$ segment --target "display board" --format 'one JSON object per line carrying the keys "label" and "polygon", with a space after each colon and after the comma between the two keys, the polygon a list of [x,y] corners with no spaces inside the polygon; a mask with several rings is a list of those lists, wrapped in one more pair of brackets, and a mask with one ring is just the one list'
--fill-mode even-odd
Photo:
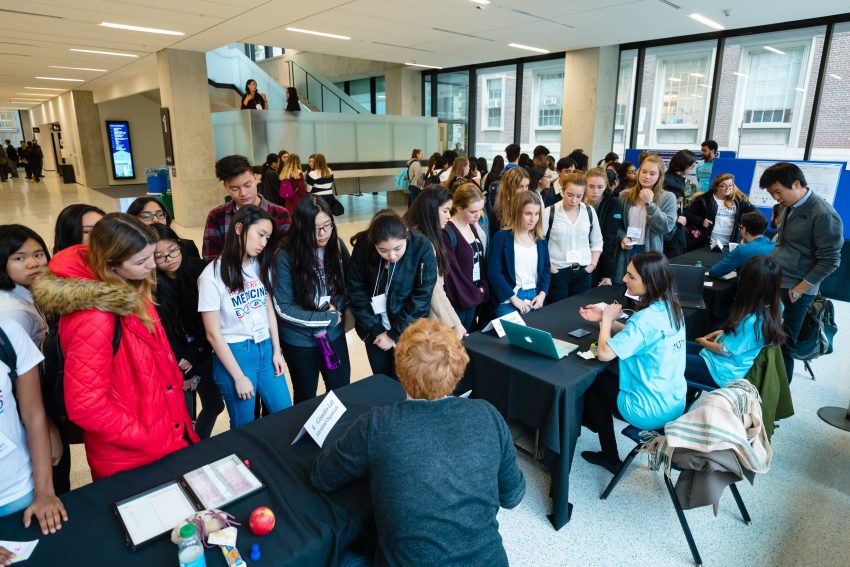
{"label": "display board", "polygon": [[[793,162],[799,166],[805,177],[808,187],[831,204],[834,204],[837,189],[842,173],[845,169],[846,164],[838,162],[834,163],[808,162]],[[766,189],[759,187],[759,180],[766,169],[779,161],[764,161],[758,160],[755,164],[752,180],[749,192],[749,201],[758,208],[772,208],[776,202]]]}
{"label": "display board", "polygon": [[110,156],[114,179],[118,180],[131,179],[135,179],[135,175],[131,144],[129,129],[129,123],[126,121],[106,121],[107,135],[110,147]]}

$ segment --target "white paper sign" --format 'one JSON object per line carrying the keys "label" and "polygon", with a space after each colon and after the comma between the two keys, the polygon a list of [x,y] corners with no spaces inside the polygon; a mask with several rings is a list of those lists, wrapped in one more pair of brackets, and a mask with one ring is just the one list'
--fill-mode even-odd
{"label": "white paper sign", "polygon": [[521,325],[526,326],[526,324],[517,311],[512,311],[512,312],[491,321],[481,332],[486,332],[495,328],[498,338],[504,338],[505,334],[502,324],[502,320],[509,321]]}
{"label": "white paper sign", "polygon": [[[844,166],[840,163],[828,163],[794,162],[803,172],[809,188],[833,205],[842,170]],[[754,173],[749,195],[749,200],[755,207],[766,208],[771,207],[777,203],[767,191],[759,186],[760,177],[766,169],[777,162],[769,161],[757,161],[755,166]]]}
{"label": "white paper sign", "polygon": [[38,543],[38,540],[23,542],[6,541],[0,540],[0,547],[3,547],[10,551],[14,554],[11,562],[12,564],[28,560]]}
{"label": "white paper sign", "polygon": [[329,391],[322,402],[313,413],[291,443],[293,445],[307,432],[321,448],[328,434],[341,417],[346,410],[346,408],[332,391]]}

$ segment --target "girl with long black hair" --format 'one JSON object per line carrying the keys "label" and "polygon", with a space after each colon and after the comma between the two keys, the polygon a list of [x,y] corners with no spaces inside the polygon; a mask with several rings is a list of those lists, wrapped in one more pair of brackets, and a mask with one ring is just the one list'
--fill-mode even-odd
{"label": "girl with long black hair", "polygon": [[54,243],[52,253],[54,254],[71,246],[81,244],[87,244],[90,233],[94,226],[106,213],[101,209],[92,205],[77,203],[65,207],[60,213],[57,218],[54,235]]}
{"label": "girl with long black hair", "polygon": [[449,271],[449,260],[442,236],[443,230],[446,226],[451,215],[452,199],[451,193],[442,186],[431,185],[423,190],[405,214],[403,220],[411,229],[424,236],[431,242],[436,257],[437,271],[437,280],[431,298],[430,316],[444,323],[453,329],[456,335],[460,338],[466,335],[467,328],[463,325],[447,296],[444,287],[444,279]]}
{"label": "girl with long black hair", "polygon": [[350,266],[346,278],[356,330],[365,343],[368,358],[373,372],[395,377],[394,356],[395,344],[402,332],[415,320],[428,316],[431,304],[431,297],[437,278],[436,259],[432,245],[426,237],[410,231],[398,214],[390,209],[384,209],[375,214],[367,229],[355,235],[351,240],[353,248]]}
{"label": "girl with long black hair", "polygon": [[642,429],[657,429],[684,413],[687,388],[685,378],[685,323],[670,265],[666,257],[657,252],[636,254],[629,263],[623,280],[630,295],[640,297],[634,313],[624,325],[618,322],[623,311],[621,305],[614,303],[602,308],[598,305],[589,305],[579,310],[581,316],[588,321],[599,322],[598,360],[609,361],[619,357],[619,376],[607,370],[599,375],[585,394],[584,424],[599,435],[601,452],[584,451],[582,458],[615,474],[620,466],[612,415]]}
{"label": "girl with long black hair", "polygon": [[268,295],[273,288],[273,250],[267,250],[268,243],[274,241],[274,224],[269,213],[251,205],[241,207],[234,216],[227,232],[222,253],[206,267],[198,280],[199,294],[198,310],[202,315],[207,337],[214,350],[213,377],[224,399],[233,429],[254,420],[255,392],[259,394],[265,406],[273,413],[289,407],[291,401],[284,374],[284,360],[281,352],[273,304]]}
{"label": "girl with long black hair", "polygon": [[315,397],[320,372],[327,391],[349,384],[351,367],[344,329],[345,310],[349,302],[345,284],[345,275],[350,259],[348,250],[338,235],[329,205],[321,197],[310,195],[300,201],[294,212],[289,232],[275,255],[277,278],[274,290],[275,305],[279,318],[282,351],[290,372],[296,404]]}
{"label": "girl with long black hair", "polygon": [[767,345],[782,344],[785,339],[782,323],[781,285],[782,273],[776,261],[769,256],[757,255],[746,262],[738,271],[739,286],[728,318],[719,329],[703,337],[697,338],[695,342],[688,341],[685,375],[688,380],[714,387],[723,387],[727,382],[745,378],[762,348]]}

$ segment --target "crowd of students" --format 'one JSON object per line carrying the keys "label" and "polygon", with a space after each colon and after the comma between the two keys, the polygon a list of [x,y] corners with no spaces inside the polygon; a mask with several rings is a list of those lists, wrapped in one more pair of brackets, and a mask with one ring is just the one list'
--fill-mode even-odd
{"label": "crowd of students", "polygon": [[[759,181],[783,205],[776,242],[764,236],[768,220],[750,205],[729,174],[716,175],[703,193],[684,190],[691,168],[704,175],[716,152],[716,144],[705,142],[702,163],[685,149],[674,157],[667,171],[658,155],[644,154],[636,167],[611,154],[588,171],[588,157],[579,149],[556,162],[541,145],[523,167],[519,145],[510,144],[488,172],[486,161],[446,153],[432,155],[422,168],[423,151],[414,148],[407,168],[412,202],[403,217],[390,209],[378,210],[366,228],[344,243],[336,230],[332,173],[323,154],[312,155],[305,175],[298,154],[271,154],[259,172],[242,156],[226,156],[216,163],[215,172],[230,200],[209,212],[201,250],[172,230],[170,213],[153,197],[138,198],[123,215],[82,204],[67,206],[57,218],[52,258],[41,236],[21,225],[0,225],[0,327],[17,354],[17,366],[0,373],[1,433],[16,441],[12,454],[15,473],[0,480],[0,516],[24,511],[25,523],[35,516],[44,531],[57,530],[68,517],[57,495],[69,489],[69,442],[80,429],[94,480],[143,465],[211,435],[216,418],[226,407],[232,429],[250,422],[263,412],[276,412],[315,396],[320,374],[328,390],[350,383],[351,365],[345,333],[353,327],[364,343],[372,372],[401,378],[409,396],[435,400],[450,393],[466,362],[442,369],[445,388],[412,390],[414,381],[429,381],[413,359],[431,356],[413,343],[401,351],[401,339],[413,336],[455,356],[463,336],[512,311],[526,313],[597,286],[623,282],[638,304],[624,325],[621,305],[582,307],[580,316],[599,324],[598,359],[619,359],[619,373],[602,372],[585,395],[585,424],[599,435],[601,451],[582,454],[590,462],[613,471],[619,466],[612,415],[645,429],[659,428],[685,411],[685,377],[718,387],[745,374],[764,345],[782,344],[791,379],[795,338],[819,283],[837,267],[843,236],[841,220],[829,204],[808,189],[802,172],[792,164],[776,164]],[[685,340],[684,320],[669,262],[670,238],[680,227],[687,235],[679,249],[741,242],[711,273],[716,276],[738,269],[739,291],[720,329],[690,343]],[[313,481],[330,490],[345,478],[330,465],[365,443],[337,446],[318,466]],[[502,503],[511,503],[522,490],[515,478]],[[42,349],[47,357],[42,388],[38,388]],[[438,320],[444,327],[416,326],[421,319]],[[389,425],[405,419],[403,414],[382,417]],[[288,369],[294,395],[291,400],[284,369]],[[502,421],[492,442],[506,435]],[[416,415],[425,424],[439,416]],[[501,474],[515,466],[503,460]]]}

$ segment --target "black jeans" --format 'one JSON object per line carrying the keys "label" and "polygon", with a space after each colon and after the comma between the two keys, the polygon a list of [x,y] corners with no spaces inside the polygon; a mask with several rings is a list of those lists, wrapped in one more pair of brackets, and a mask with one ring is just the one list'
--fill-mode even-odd
{"label": "black jeans", "polygon": [[782,289],[781,294],[784,307],[783,318],[783,328],[787,336],[785,343],[781,347],[783,358],[788,376],[789,385],[793,379],[794,362],[794,355],[796,351],[797,340],[806,314],[810,308],[815,298],[815,295],[802,295],[796,302],[791,302],[788,289]]}
{"label": "black jeans", "polygon": [[282,343],[282,352],[289,370],[294,392],[293,401],[294,405],[316,397],[319,374],[321,373],[327,392],[350,383],[351,365],[345,335],[343,335],[331,344],[340,359],[340,366],[334,370],[329,370],[324,363],[324,358],[319,347],[305,347]]}
{"label": "black jeans", "polygon": [[549,290],[545,300],[545,304],[550,304],[555,302],[587,291],[591,286],[591,274],[586,271],[583,266],[576,268],[567,268],[561,269],[556,273],[551,275]]}
{"label": "black jeans", "polygon": [[220,392],[212,376],[212,356],[198,363],[183,377],[188,378],[195,376],[201,377],[195,392],[186,391],[187,407],[191,416],[195,417],[195,393],[200,398],[202,407],[200,412],[195,420],[195,431],[202,440],[210,437],[218,415],[224,410],[224,402]]}
{"label": "black jeans", "polygon": [[366,352],[373,374],[382,374],[392,378],[398,380],[395,372],[394,357],[395,349],[392,348],[387,351],[381,349],[372,343],[373,338],[367,338],[365,341]]}
{"label": "black jeans", "polygon": [[459,309],[455,308],[456,313],[461,323],[465,329],[469,332],[472,325],[475,319],[477,308]]}
{"label": "black jeans", "polygon": [[619,462],[619,457],[614,429],[613,417],[621,418],[617,405],[617,399],[619,392],[619,376],[606,369],[596,377],[593,383],[586,392],[584,398],[584,410],[582,424],[598,434],[602,453],[612,463]]}

